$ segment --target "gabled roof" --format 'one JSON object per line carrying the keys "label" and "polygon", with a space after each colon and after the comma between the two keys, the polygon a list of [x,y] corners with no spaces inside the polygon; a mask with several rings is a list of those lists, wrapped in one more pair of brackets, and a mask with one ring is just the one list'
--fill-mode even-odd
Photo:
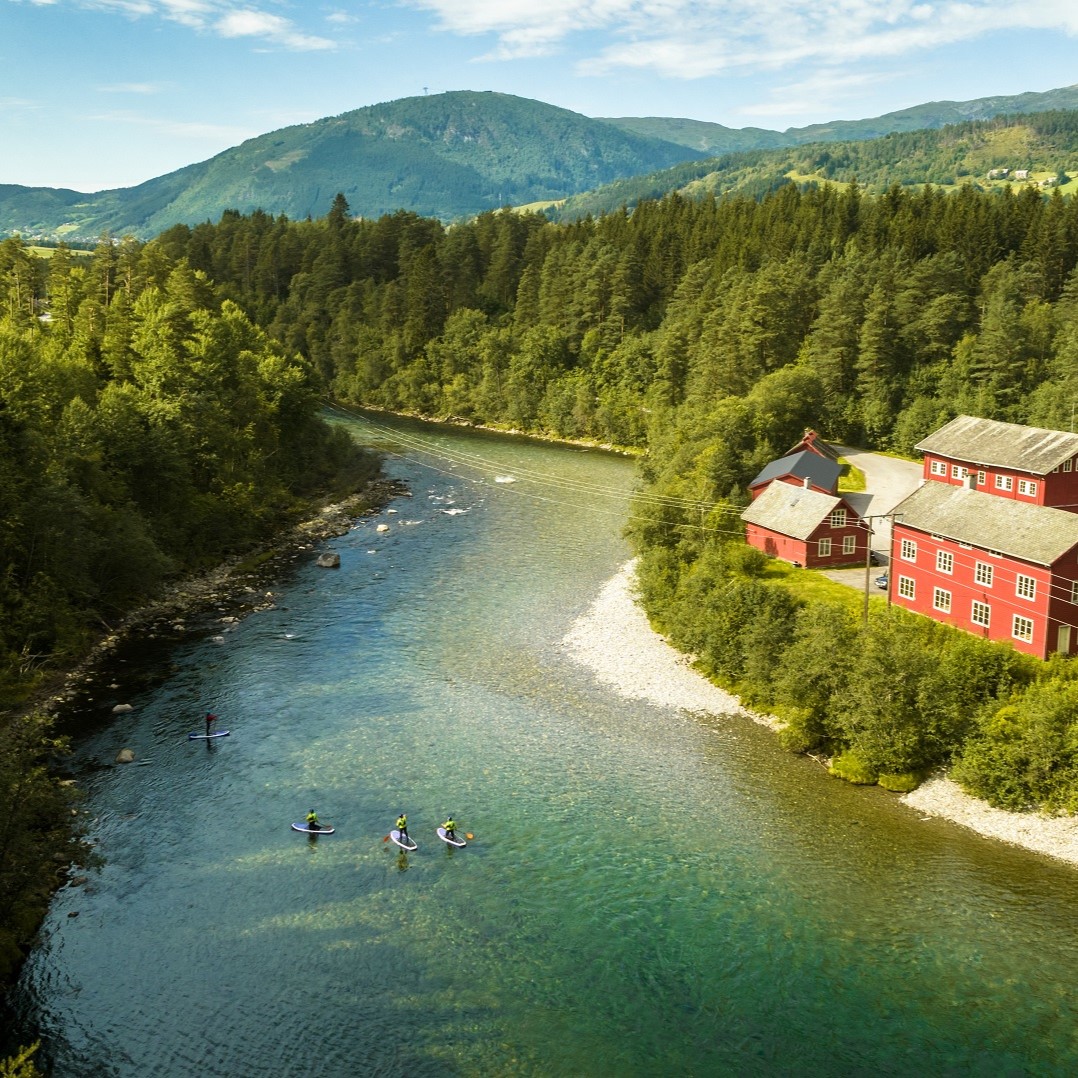
{"label": "gabled roof", "polygon": [[821,439],[815,430],[807,429],[801,440],[788,451],[787,456],[802,450],[809,450],[831,460],[838,461],[840,453],[837,448]]}
{"label": "gabled roof", "polygon": [[770,462],[749,485],[750,489],[760,486],[785,476],[791,476],[800,480],[808,479],[817,486],[830,491],[834,490],[842,470],[839,464],[816,453],[804,450]]}
{"label": "gabled roof", "polygon": [[1068,459],[1078,455],[1078,434],[1042,429],[963,415],[957,417],[915,446],[916,450],[980,465],[1008,468],[1045,476]]}
{"label": "gabled roof", "polygon": [[894,508],[895,523],[987,550],[996,551],[1035,564],[1049,566],[1078,544],[1078,513],[1016,501],[958,486],[928,481]]}
{"label": "gabled roof", "polygon": [[771,483],[740,516],[746,523],[754,524],[797,539],[807,540],[834,509],[843,505],[849,506],[842,497],[784,483]]}

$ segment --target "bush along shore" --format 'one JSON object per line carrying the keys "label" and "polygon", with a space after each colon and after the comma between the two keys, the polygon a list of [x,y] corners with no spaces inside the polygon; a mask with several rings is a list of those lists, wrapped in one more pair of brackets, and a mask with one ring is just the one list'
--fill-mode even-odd
{"label": "bush along shore", "polygon": [[[647,700],[658,706],[694,713],[747,717],[789,738],[789,725],[775,716],[746,707],[742,700],[704,675],[689,656],[679,651],[652,626],[638,599],[637,562],[630,562],[606,585],[589,610],[574,623],[562,644],[570,656],[591,670],[599,680],[627,698]],[[1031,807],[1021,811],[1001,809],[965,791],[941,769],[931,775],[913,791],[901,795],[902,801],[921,814],[943,818],[983,835],[1078,866],[1078,816],[1051,814]],[[821,760],[833,767],[833,761],[820,755]]]}
{"label": "bush along shore", "polygon": [[324,506],[318,514],[284,531],[267,545],[232,558],[208,572],[179,578],[152,601],[133,610],[101,636],[76,665],[47,673],[18,711],[0,715],[0,923],[0,990],[9,987],[29,950],[56,888],[82,883],[81,872],[94,861],[94,853],[82,834],[78,787],[64,770],[70,740],[79,734],[70,714],[92,700],[98,700],[112,681],[117,654],[134,640],[159,640],[163,645],[192,633],[210,633],[253,612],[273,606],[273,586],[288,569],[303,558],[316,558],[320,544],[347,532],[360,517],[377,511],[394,498],[409,494],[403,485],[380,478],[366,483],[361,491]]}

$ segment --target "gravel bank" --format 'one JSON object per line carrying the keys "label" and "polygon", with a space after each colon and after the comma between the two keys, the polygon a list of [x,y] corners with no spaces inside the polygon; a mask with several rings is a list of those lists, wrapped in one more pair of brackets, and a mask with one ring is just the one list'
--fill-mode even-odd
{"label": "gravel bank", "polygon": [[[737,698],[714,685],[692,667],[689,658],[673,649],[651,626],[634,597],[634,564],[628,563],[605,585],[589,610],[572,624],[562,643],[571,658],[590,669],[599,680],[626,698],[646,700],[659,706],[718,715],[739,714],[777,730],[782,724],[773,717],[748,711]],[[944,818],[986,836],[1078,865],[1078,817],[1048,817],[1032,813],[1015,813],[999,810],[963,792],[955,782],[938,775],[901,799],[905,804],[922,813]]]}

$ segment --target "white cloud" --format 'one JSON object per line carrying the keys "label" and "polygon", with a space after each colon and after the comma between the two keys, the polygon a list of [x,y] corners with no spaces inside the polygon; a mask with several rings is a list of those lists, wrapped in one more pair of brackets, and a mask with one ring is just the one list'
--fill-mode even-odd
{"label": "white cloud", "polygon": [[110,111],[88,116],[88,120],[106,123],[141,127],[172,138],[231,144],[237,144],[260,133],[236,126],[198,122],[182,122],[125,111]]}
{"label": "white cloud", "polygon": [[163,88],[160,84],[146,83],[116,83],[103,85],[96,88],[101,92],[106,93],[135,94],[140,95],[152,95],[162,92]]}
{"label": "white cloud", "polygon": [[572,38],[599,31],[605,34],[609,44],[578,65],[580,74],[604,75],[618,69],[644,70],[672,78],[693,78],[763,69],[774,70],[805,61],[835,64],[899,56],[975,38],[993,31],[1036,29],[1078,35],[1078,5],[1071,0],[960,0],[824,0],[821,4],[798,0],[759,0],[749,6],[734,0],[552,0],[540,6],[531,0],[405,0],[412,8],[433,12],[444,31],[467,36],[493,36],[497,43],[483,58],[502,60],[548,53],[566,46]]}
{"label": "white cloud", "polygon": [[124,15],[131,18],[145,18],[156,17],[200,32],[213,33],[226,38],[252,38],[261,43],[298,51],[335,49],[336,43],[329,38],[305,32],[289,19],[259,9],[239,0],[30,0],[37,5],[55,5],[61,2],[83,9]]}

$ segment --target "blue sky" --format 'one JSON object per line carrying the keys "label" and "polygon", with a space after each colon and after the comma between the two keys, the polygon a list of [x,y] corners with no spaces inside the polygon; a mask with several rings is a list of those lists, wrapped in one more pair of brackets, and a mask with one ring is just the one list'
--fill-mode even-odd
{"label": "blue sky", "polygon": [[494,90],[551,103],[590,116],[673,116],[781,130],[830,120],[866,118],[932,100],[961,100],[1078,84],[1078,3],[1073,0],[890,0],[754,0],[467,0],[0,0],[0,182],[85,190],[130,186],[207,158],[258,134],[388,100],[450,90]]}

